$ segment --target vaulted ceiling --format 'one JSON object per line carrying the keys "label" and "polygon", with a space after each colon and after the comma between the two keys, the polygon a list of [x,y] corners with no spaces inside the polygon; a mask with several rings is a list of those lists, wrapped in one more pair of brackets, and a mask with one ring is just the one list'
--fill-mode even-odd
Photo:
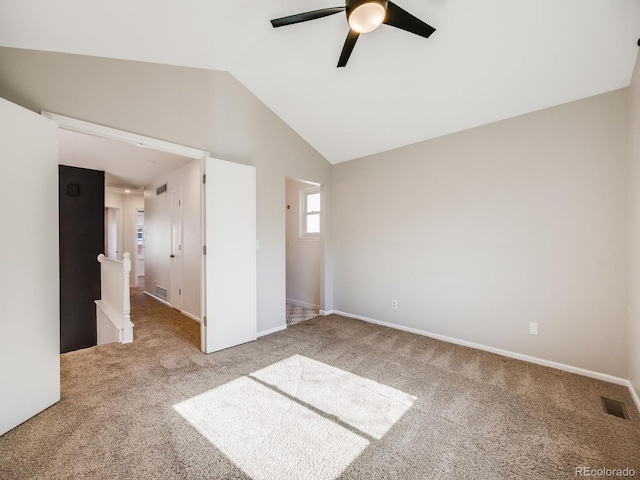
{"label": "vaulted ceiling", "polygon": [[335,68],[349,28],[343,13],[273,30],[270,19],[305,11],[342,5],[344,0],[183,0],[176,2],[149,0],[112,0],[108,2],[24,0],[0,0],[0,45],[12,47],[99,56],[228,71],[332,163],[338,163],[627,86],[632,75],[640,36],[640,2],[633,0],[394,0],[398,5],[437,28],[429,40],[385,25],[360,37],[346,68]]}

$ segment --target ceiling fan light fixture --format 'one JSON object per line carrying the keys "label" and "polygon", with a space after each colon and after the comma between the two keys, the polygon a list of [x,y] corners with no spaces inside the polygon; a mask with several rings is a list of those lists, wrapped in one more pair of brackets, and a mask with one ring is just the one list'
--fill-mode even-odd
{"label": "ceiling fan light fixture", "polygon": [[360,34],[371,32],[383,24],[426,38],[435,32],[435,28],[429,25],[389,0],[345,0],[345,6],[320,9],[287,16],[270,20],[274,28],[310,21],[329,16],[341,12],[345,12],[347,21],[350,28],[337,65],[338,68],[346,66]]}
{"label": "ceiling fan light fixture", "polygon": [[386,9],[382,4],[375,1],[369,1],[358,6],[349,13],[348,22],[351,29],[359,33],[367,33],[372,31],[379,27],[384,21],[386,14]]}

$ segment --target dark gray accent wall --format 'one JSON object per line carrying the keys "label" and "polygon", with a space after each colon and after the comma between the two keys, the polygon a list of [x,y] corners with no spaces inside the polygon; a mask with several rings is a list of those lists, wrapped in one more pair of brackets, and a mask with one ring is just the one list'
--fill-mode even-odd
{"label": "dark gray accent wall", "polygon": [[100,269],[97,257],[104,249],[104,172],[60,165],[59,170],[60,279],[60,353],[95,346],[97,342],[95,300],[100,298]]}

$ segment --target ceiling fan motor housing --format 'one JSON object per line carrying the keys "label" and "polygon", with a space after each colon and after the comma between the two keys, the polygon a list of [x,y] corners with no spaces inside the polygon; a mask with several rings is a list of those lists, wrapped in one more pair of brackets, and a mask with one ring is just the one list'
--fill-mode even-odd
{"label": "ceiling fan motor housing", "polygon": [[382,6],[386,11],[388,3],[388,0],[346,0],[346,11],[348,15],[354,10],[358,7],[364,4],[369,3],[376,3]]}

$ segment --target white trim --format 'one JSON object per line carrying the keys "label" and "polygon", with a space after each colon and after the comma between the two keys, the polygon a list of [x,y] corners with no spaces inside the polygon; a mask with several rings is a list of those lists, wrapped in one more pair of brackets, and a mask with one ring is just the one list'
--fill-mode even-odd
{"label": "white trim", "polygon": [[198,317],[184,310],[180,310],[180,313],[199,323],[201,323],[201,319]]}
{"label": "white trim", "polygon": [[182,156],[190,158],[200,159],[205,158],[209,155],[209,152],[169,142],[124,131],[61,115],[45,111],[41,111],[41,115],[58,123],[59,128],[109,139],[121,141],[139,146],[143,148],[149,148]]}
{"label": "white trim", "polygon": [[319,315],[324,316],[333,315],[331,314],[336,314],[338,313],[334,310],[319,310]]}
{"label": "white trim", "polygon": [[284,325],[267,330],[256,333],[258,338],[264,336],[268,335],[287,329],[287,325],[285,323]]}
{"label": "white trim", "polygon": [[167,301],[157,296],[146,291],[143,293],[155,299],[161,303],[167,306],[172,308],[171,304]]}
{"label": "white trim", "polygon": [[123,321],[122,314],[118,314],[118,313],[112,306],[101,299],[93,301],[100,310],[101,310],[106,314],[106,318],[116,330],[123,330]]}
{"label": "white trim", "polygon": [[626,379],[603,373],[593,371],[540,358],[509,351],[476,343],[458,339],[413,328],[390,323],[377,320],[336,310],[332,312],[342,316],[356,319],[375,324],[432,338],[450,343],[494,353],[499,355],[553,368],[564,371],[620,385],[626,386],[630,386],[630,381]]}
{"label": "white trim", "polygon": [[638,410],[640,411],[640,397],[636,391],[631,381],[627,379],[627,385],[630,391],[630,393],[635,403]]}
{"label": "white trim", "polygon": [[317,305],[310,303],[298,300],[287,298],[285,302],[299,306],[310,308],[317,310],[319,310],[319,305]]}

